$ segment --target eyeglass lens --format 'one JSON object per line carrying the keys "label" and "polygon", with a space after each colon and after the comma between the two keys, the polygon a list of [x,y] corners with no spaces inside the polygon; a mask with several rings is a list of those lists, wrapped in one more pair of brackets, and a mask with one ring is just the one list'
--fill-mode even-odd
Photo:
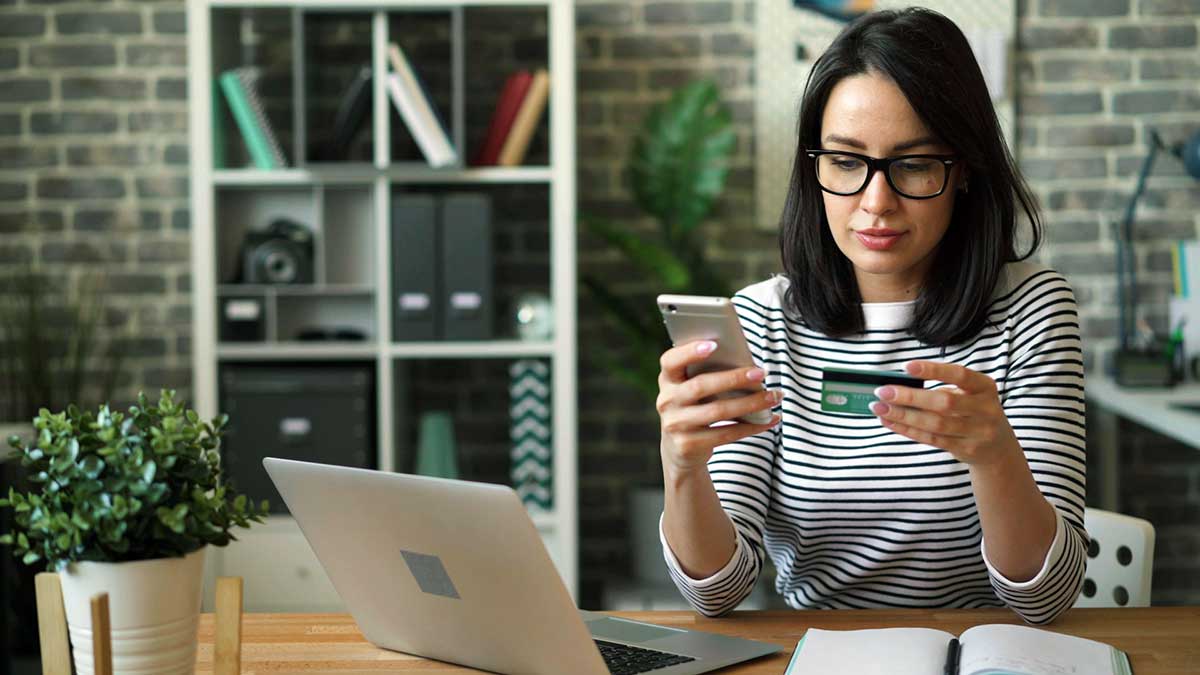
{"label": "eyeglass lens", "polygon": [[[887,167],[891,184],[901,194],[914,197],[927,197],[939,193],[943,188],[948,172],[946,165],[938,159],[913,157],[893,162]],[[823,154],[817,156],[817,175],[821,185],[827,190],[838,193],[849,194],[856,193],[865,187],[868,175],[868,165],[863,159],[851,155]]]}

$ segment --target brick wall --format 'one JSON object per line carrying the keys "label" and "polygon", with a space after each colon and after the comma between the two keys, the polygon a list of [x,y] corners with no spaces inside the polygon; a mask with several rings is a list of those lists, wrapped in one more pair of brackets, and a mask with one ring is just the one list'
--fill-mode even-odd
{"label": "brick wall", "polygon": [[138,387],[185,386],[189,379],[188,229],[187,188],[185,18],[182,2],[8,2],[0,10],[0,266],[38,260],[47,270],[77,283],[87,273],[104,270],[109,291],[109,330],[120,340],[126,356],[120,398],[128,398]]}
{"label": "brick wall", "polygon": [[[73,276],[93,267],[112,271],[113,329],[130,330],[131,366],[125,389],[187,384],[188,311],[184,12],[182,0],[114,0],[102,3],[43,0],[0,0],[0,266],[35,259]],[[1147,124],[1175,142],[1200,125],[1200,58],[1197,51],[1200,4],[1193,0],[1025,0],[1020,7],[1020,159],[1024,170],[1046,207],[1049,241],[1041,258],[1068,274],[1079,296],[1090,363],[1114,344],[1114,256],[1109,234],[1144,152]],[[749,283],[778,268],[774,234],[753,228],[753,0],[661,2],[650,0],[577,0],[579,203],[581,213],[613,216],[651,227],[632,204],[625,167],[633,126],[674,87],[700,74],[715,77],[734,114],[738,137],[730,183],[713,219],[703,226],[715,262],[739,283]],[[625,501],[630,484],[660,481],[654,407],[601,370],[588,346],[610,339],[586,296],[580,296],[580,492],[583,605],[599,607],[603,582],[629,568]],[[1155,601],[1200,603],[1200,454],[1135,428],[1124,427],[1127,510],[1151,518],[1160,529]],[[1200,191],[1173,159],[1163,156],[1139,213],[1138,253],[1148,316],[1161,329],[1169,277],[1168,240],[1196,236]],[[653,292],[618,258],[581,234],[581,272],[630,279],[623,290]]]}
{"label": "brick wall", "polygon": [[[1020,127],[1018,150],[1021,166],[1045,207],[1048,241],[1041,258],[1067,275],[1076,290],[1090,363],[1097,368],[1116,343],[1117,317],[1113,228],[1119,223],[1146,151],[1151,128],[1158,131],[1167,143],[1180,142],[1200,128],[1200,51],[1197,47],[1200,2],[1184,0],[1027,0],[1019,17]],[[1122,469],[1121,511],[1149,519],[1158,528],[1153,603],[1200,603],[1200,452],[1131,423],[1120,424]],[[1200,184],[1186,175],[1178,159],[1160,153],[1138,210],[1135,232],[1139,279],[1138,290],[1147,319],[1158,332],[1167,329],[1166,301],[1172,291],[1169,246],[1174,240],[1197,237]]]}

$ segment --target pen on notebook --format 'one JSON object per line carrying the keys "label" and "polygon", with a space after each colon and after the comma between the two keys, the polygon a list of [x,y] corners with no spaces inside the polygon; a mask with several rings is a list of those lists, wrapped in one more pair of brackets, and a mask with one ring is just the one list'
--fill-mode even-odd
{"label": "pen on notebook", "polygon": [[959,660],[960,644],[958,638],[953,638],[949,643],[947,650],[946,662],[945,662],[943,675],[958,675],[959,666]]}

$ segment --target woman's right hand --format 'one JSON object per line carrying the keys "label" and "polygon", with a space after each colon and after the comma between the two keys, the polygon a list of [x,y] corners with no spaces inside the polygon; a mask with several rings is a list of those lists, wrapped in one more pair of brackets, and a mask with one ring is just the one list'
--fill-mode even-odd
{"label": "woman's right hand", "polygon": [[704,469],[715,447],[757,434],[778,424],[780,416],[776,413],[766,425],[741,422],[712,427],[714,423],[739,417],[759,410],[769,410],[781,400],[782,390],[769,390],[732,398],[703,400],[720,393],[759,385],[766,374],[759,368],[738,368],[700,374],[690,378],[686,374],[687,366],[706,360],[717,347],[713,341],[699,341],[676,346],[663,353],[660,359],[659,394],[655,404],[660,416],[662,439],[661,449],[664,466],[677,471]]}

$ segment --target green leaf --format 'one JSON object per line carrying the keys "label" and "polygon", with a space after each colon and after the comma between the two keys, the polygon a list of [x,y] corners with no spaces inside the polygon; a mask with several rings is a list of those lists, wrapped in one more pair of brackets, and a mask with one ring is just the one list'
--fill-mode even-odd
{"label": "green leaf", "polygon": [[97,456],[89,455],[80,462],[80,468],[85,477],[90,480],[97,479],[103,471],[106,465],[104,460]]}
{"label": "green leaf", "polygon": [[691,275],[688,269],[667,247],[651,242],[644,237],[633,232],[621,230],[612,221],[585,217],[583,221],[586,228],[623,253],[645,272],[658,278],[664,286],[663,292],[679,291],[685,289],[689,286]]}
{"label": "green leaf", "polygon": [[154,479],[157,467],[156,463],[152,460],[145,462],[142,468],[142,473],[141,477],[143,482],[148,483],[152,483]]}
{"label": "green leaf", "polygon": [[658,219],[669,243],[695,228],[711,210],[716,199],[722,191],[729,171],[729,162],[736,140],[730,112],[720,101],[717,86],[707,79],[687,84],[676,91],[670,100],[653,108],[633,144],[630,162],[630,180],[636,200],[643,209]]}
{"label": "green leaf", "polygon": [[28,551],[30,552],[25,553],[22,559],[22,562],[27,565],[31,565],[37,562],[41,559],[41,556],[37,553],[33,551]]}

